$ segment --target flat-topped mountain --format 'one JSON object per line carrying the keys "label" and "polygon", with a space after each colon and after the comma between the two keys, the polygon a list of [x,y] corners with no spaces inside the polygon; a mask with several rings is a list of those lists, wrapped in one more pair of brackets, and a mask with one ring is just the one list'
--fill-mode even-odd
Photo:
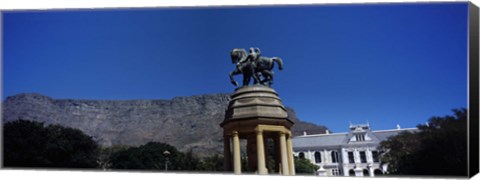
{"label": "flat-topped mountain", "polygon": [[[228,94],[213,94],[183,97],[176,97],[170,100],[89,100],[55,99],[39,94],[20,94],[7,97],[2,106],[3,110],[3,123],[20,119],[44,122],[48,124],[58,124],[63,126],[76,128],[93,137],[101,146],[120,145],[127,145],[136,146],[144,144],[150,141],[164,142],[172,145],[183,151],[191,150],[201,155],[223,154],[223,137],[222,128],[218,125],[222,122],[230,98]],[[289,116],[296,124],[291,128],[294,135],[299,135],[306,131],[310,133],[323,133],[328,128],[297,119],[293,109],[287,107]]]}

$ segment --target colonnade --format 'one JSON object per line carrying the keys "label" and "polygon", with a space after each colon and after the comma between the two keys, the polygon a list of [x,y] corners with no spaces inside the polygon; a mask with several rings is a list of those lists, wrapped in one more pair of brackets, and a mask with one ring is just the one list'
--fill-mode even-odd
{"label": "colonnade", "polygon": [[[244,131],[237,129],[226,130],[224,134],[224,147],[225,169],[230,170],[233,164],[233,172],[236,174],[242,174],[241,159],[240,140],[242,137],[246,139],[248,144],[256,144],[256,152],[248,155],[254,155],[248,159],[256,158],[256,173],[263,175],[268,173],[266,162],[266,138],[272,138],[274,142],[279,144],[279,149],[276,149],[276,152],[279,152],[279,159],[275,159],[279,162],[279,172],[284,175],[295,175],[295,171],[292,144],[292,136],[290,130],[289,130],[283,126],[267,125],[257,125],[253,131]],[[246,138],[248,137],[252,137],[252,134],[256,138]],[[234,146],[232,149],[230,145]]]}

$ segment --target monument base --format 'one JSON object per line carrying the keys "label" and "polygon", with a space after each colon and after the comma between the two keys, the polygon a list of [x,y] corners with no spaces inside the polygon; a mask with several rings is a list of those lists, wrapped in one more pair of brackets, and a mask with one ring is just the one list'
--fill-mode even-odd
{"label": "monument base", "polygon": [[[268,170],[267,163],[268,151],[266,143],[271,138],[275,144],[275,162],[278,162],[280,167],[270,167],[285,175],[294,175],[293,154],[290,129],[293,123],[289,118],[286,110],[274,89],[264,86],[248,86],[236,89],[232,95],[226,112],[224,121],[220,124],[224,129],[224,151],[226,164],[230,165],[230,160],[233,159],[233,170],[237,174],[241,174],[240,151],[239,139],[247,139],[247,154],[249,161],[249,170],[261,174],[267,174]],[[230,149],[230,137],[234,148]],[[233,158],[231,156],[232,152],[233,150]]]}

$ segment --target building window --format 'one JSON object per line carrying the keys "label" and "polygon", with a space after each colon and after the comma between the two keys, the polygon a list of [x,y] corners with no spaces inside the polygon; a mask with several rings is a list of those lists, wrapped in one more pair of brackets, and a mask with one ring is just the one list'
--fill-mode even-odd
{"label": "building window", "polygon": [[366,158],[366,154],[365,151],[360,151],[360,157],[361,163],[366,163],[367,162]]}
{"label": "building window", "polygon": [[348,155],[349,163],[353,163],[351,164],[355,163],[354,160],[354,156],[353,152],[348,152]]}
{"label": "building window", "polygon": [[337,176],[341,175],[339,169],[337,168],[333,168],[332,171],[333,176]]}
{"label": "building window", "polygon": [[353,169],[349,170],[349,176],[355,176],[355,173]]}
{"label": "building window", "polygon": [[320,152],[316,152],[314,153],[315,159],[315,163],[321,163],[321,156]]}
{"label": "building window", "polygon": [[337,163],[338,161],[338,152],[334,151],[331,152],[332,163]]}
{"label": "building window", "polygon": [[305,158],[305,154],[302,152],[299,153],[299,158],[304,159]]}
{"label": "building window", "polygon": [[374,175],[377,176],[383,175],[383,172],[379,169],[375,169],[374,171]]}
{"label": "building window", "polygon": [[365,135],[356,135],[356,141],[365,141]]}
{"label": "building window", "polygon": [[373,162],[379,162],[379,156],[378,151],[372,151],[372,154]]}
{"label": "building window", "polygon": [[363,175],[365,176],[369,176],[369,171],[366,169],[363,170]]}

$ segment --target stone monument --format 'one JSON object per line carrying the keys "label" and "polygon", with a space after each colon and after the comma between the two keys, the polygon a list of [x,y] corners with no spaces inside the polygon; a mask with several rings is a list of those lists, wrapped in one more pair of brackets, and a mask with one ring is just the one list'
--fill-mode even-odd
{"label": "stone monument", "polygon": [[[242,87],[236,89],[233,93],[226,112],[224,121],[220,125],[224,130],[224,157],[226,170],[233,170],[235,174],[241,174],[240,139],[246,139],[247,143],[248,171],[254,172],[258,174],[268,174],[267,165],[268,150],[267,141],[273,142],[275,167],[270,167],[284,175],[294,175],[295,173],[292,145],[292,134],[290,130],[294,123],[289,118],[287,112],[280,99],[276,91],[270,87],[274,72],[270,73],[271,77],[265,77],[258,71],[255,63],[260,57],[252,54],[260,51],[251,47],[250,55],[245,54],[238,56],[233,54],[243,50],[232,49],[232,62],[237,63],[237,67],[244,75],[244,83]],[[249,85],[245,78],[254,78],[254,85]],[[232,78],[232,73],[230,73],[231,80],[234,85],[237,85]],[[238,58],[236,62],[233,59]]]}

